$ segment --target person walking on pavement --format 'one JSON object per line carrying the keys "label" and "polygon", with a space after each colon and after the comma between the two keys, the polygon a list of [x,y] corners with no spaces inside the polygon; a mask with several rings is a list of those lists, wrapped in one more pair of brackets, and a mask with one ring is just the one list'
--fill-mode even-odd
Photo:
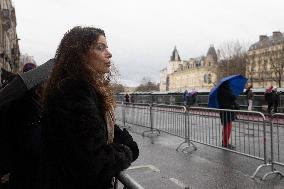
{"label": "person walking on pavement", "polygon": [[253,101],[254,93],[253,95],[252,88],[254,86],[250,85],[249,84],[248,89],[247,87],[245,94],[246,92],[246,95],[248,103],[248,111],[252,111]]}
{"label": "person walking on pavement", "polygon": [[271,114],[272,109],[273,105],[273,86],[271,86],[266,90],[265,95],[265,100],[268,104],[268,108],[267,110],[268,114]]}
{"label": "person walking on pavement", "polygon": [[273,107],[274,113],[277,113],[278,112],[278,108],[280,101],[280,96],[281,92],[276,89],[278,88],[274,88],[273,91],[273,99],[274,109]]}
{"label": "person walking on pavement", "polygon": [[92,188],[103,189],[112,187],[112,180],[119,172],[129,167],[132,162],[139,156],[139,150],[137,145],[127,130],[122,130],[113,124],[115,120],[114,115],[115,101],[110,83],[110,60],[112,55],[109,51],[104,31],[98,28],[90,27],[81,27],[77,26],[67,32],[62,39],[56,52],[53,70],[45,88],[43,105],[42,144],[41,168],[40,170],[39,189],[88,189]]}
{"label": "person walking on pavement", "polygon": [[[228,83],[229,82],[225,82],[220,85],[220,86],[217,93],[219,105],[220,110],[221,109],[230,109],[228,110],[238,109],[238,106],[236,102],[235,103],[236,98],[232,93],[232,92]],[[220,113],[220,117],[222,125],[223,125],[222,138],[222,146],[226,148],[232,149],[236,149],[234,148],[236,147],[229,143],[232,127],[232,121],[236,120],[235,119],[235,114],[234,112],[226,111],[221,111]]]}

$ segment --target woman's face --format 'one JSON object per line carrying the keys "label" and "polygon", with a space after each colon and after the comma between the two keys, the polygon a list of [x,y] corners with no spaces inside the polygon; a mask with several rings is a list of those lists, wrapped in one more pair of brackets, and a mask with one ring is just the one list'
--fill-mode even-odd
{"label": "woman's face", "polygon": [[112,55],[108,49],[106,38],[102,35],[101,34],[98,38],[97,42],[92,46],[87,56],[87,60],[88,64],[91,64],[94,69],[99,73],[104,74],[110,72],[110,65],[111,67],[110,59],[112,56]]}

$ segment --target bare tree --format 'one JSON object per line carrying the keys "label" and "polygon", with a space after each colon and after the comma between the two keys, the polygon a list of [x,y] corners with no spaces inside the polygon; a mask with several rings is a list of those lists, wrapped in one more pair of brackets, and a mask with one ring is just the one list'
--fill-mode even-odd
{"label": "bare tree", "polygon": [[219,50],[218,51],[219,60],[217,72],[217,79],[219,80],[222,78],[227,76],[236,74],[240,74],[245,76],[246,72],[246,65],[248,61],[247,57],[247,53],[246,53],[249,46],[249,43],[241,43],[238,41],[228,41],[230,42],[226,42],[221,45]]}
{"label": "bare tree", "polygon": [[121,92],[125,92],[125,86],[122,84],[121,84],[120,80],[121,76],[118,69],[114,63],[115,62],[111,62],[111,71],[110,78],[111,84],[110,82],[113,91],[115,95],[116,94],[121,93]]}
{"label": "bare tree", "polygon": [[134,90],[137,91],[143,92],[154,91],[159,91],[159,84],[157,84],[151,79],[153,78],[147,77],[143,77],[141,81],[141,84]]}
{"label": "bare tree", "polygon": [[[247,66],[246,70],[247,76],[249,80],[249,82],[253,85],[254,82],[259,80],[259,76],[257,74],[259,73],[255,73],[256,65],[255,57],[256,57],[255,53],[251,53],[247,58],[248,58],[247,63],[248,66]],[[248,52],[248,55],[249,53],[251,52]]]}
{"label": "bare tree", "polygon": [[267,53],[269,53],[270,62],[269,60],[271,67],[272,77],[271,77],[273,81],[274,81],[279,85],[277,86],[282,87],[282,83],[284,79],[284,46],[282,46],[279,48],[275,47],[277,48],[271,50]]}
{"label": "bare tree", "polygon": [[114,94],[119,94],[117,93],[125,92],[125,86],[121,84],[117,83],[112,83],[111,86],[113,90]]}

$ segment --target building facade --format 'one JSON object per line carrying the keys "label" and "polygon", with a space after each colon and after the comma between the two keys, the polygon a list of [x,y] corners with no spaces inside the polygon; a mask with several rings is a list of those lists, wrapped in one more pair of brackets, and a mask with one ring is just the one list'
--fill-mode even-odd
{"label": "building facade", "polygon": [[19,64],[20,52],[18,43],[18,39],[16,31],[16,24],[17,26],[16,18],[15,9],[13,5],[12,4],[11,0],[0,0],[0,67],[3,68],[8,71],[16,73],[19,69]]}
{"label": "building facade", "polygon": [[247,52],[248,58],[248,63],[246,67],[246,75],[250,83],[252,83],[254,88],[266,88],[269,86],[280,87],[284,87],[284,74],[283,76],[284,70],[284,34],[279,31],[274,31],[272,36],[262,35],[259,36],[259,41],[250,46],[248,53]]}
{"label": "building facade", "polygon": [[202,56],[195,58],[191,58],[188,60],[181,60],[181,59],[177,50],[175,46],[169,61],[167,67],[160,71],[160,91],[183,92],[181,91],[194,89],[199,90],[209,90],[213,87],[216,82],[217,76],[217,55],[213,44],[208,50],[206,56]]}

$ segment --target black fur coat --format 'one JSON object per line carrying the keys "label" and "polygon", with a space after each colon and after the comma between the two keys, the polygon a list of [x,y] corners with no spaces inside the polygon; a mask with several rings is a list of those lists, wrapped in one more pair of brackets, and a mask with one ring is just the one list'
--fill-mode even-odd
{"label": "black fur coat", "polygon": [[53,95],[49,97],[48,102],[43,114],[42,137],[43,146],[42,150],[40,176],[39,183],[41,189],[92,189],[109,188],[110,184],[111,178],[130,165],[133,160],[132,149],[126,145],[117,143],[107,144],[107,130],[100,98],[92,87],[85,81],[70,79],[64,79],[58,86],[57,90]]}

